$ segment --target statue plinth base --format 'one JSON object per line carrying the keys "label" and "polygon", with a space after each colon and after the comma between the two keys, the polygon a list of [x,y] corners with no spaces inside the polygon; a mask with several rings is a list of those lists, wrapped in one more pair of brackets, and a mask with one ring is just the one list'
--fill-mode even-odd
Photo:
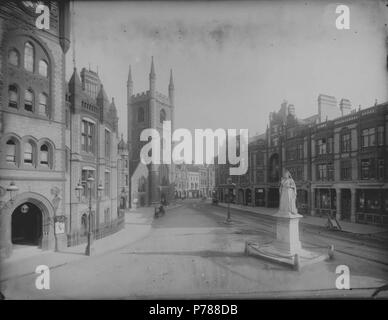
{"label": "statue plinth base", "polygon": [[246,254],[261,258],[271,261],[291,266],[297,270],[306,265],[323,261],[333,256],[333,247],[330,247],[329,252],[325,254],[309,251],[302,248],[299,236],[299,221],[303,216],[299,214],[295,214],[284,212],[278,212],[273,216],[276,220],[276,238],[271,241],[271,242],[263,244],[252,242],[246,242],[245,247],[245,252]]}

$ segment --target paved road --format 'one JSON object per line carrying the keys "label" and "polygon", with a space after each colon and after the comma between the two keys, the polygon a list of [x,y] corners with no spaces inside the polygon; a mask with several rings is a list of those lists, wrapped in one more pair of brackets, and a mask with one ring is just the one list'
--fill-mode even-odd
{"label": "paved road", "polygon": [[[259,218],[254,214],[242,211],[232,210],[233,226],[224,225],[226,209],[214,206],[198,201],[185,201],[184,206],[170,211],[163,217],[154,220],[148,236],[136,242],[107,253],[78,260],[51,270],[51,290],[37,290],[34,286],[36,275],[28,275],[7,281],[4,292],[7,298],[35,299],[53,299],[120,298],[134,299],[142,298],[252,298],[285,297],[289,298],[312,297],[369,297],[376,287],[388,283],[387,249],[385,244],[372,239],[364,239],[350,235],[326,231],[320,228],[303,226],[301,239],[304,246],[319,251],[333,243],[338,250],[334,260],[305,267],[301,272],[293,271],[277,265],[244,255],[244,245],[246,240],[269,241],[273,229],[270,219]],[[336,290],[335,285],[336,276],[335,269],[339,264],[345,264],[350,268],[351,278],[350,283],[352,290]]]}

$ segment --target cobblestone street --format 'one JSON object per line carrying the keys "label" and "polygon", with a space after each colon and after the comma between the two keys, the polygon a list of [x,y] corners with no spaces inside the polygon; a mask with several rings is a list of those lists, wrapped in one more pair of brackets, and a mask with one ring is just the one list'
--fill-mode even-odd
{"label": "cobblestone street", "polygon": [[[152,208],[126,213],[126,229],[119,232],[115,243],[114,238],[95,241],[96,253],[93,257],[82,256],[82,246],[78,252],[50,253],[49,261],[54,262],[59,256],[63,257],[57,266],[53,265],[51,269],[49,290],[36,290],[35,285],[36,275],[33,268],[29,274],[14,275],[7,279],[2,278],[2,291],[8,299],[57,299],[70,298],[75,299],[98,298],[148,299],[157,298],[259,298],[272,297],[276,298],[319,297],[370,297],[374,290],[388,282],[388,259],[385,247],[377,240],[366,241],[359,237],[337,232],[333,237],[323,228],[305,225],[301,229],[301,238],[303,246],[321,250],[331,242],[338,249],[333,260],[305,267],[300,272],[244,255],[244,241],[251,239],[265,241],[270,238],[271,223],[250,213],[234,209],[232,211],[233,224],[229,226],[224,224],[226,209],[196,200],[185,200],[183,204],[167,211],[166,215],[154,220]],[[337,290],[335,286],[335,268],[341,264],[346,264],[350,269],[350,285],[352,290]],[[38,256],[44,259],[44,255],[37,255],[13,262],[27,266],[29,260],[40,264]],[[6,266],[12,270],[12,261]],[[104,246],[109,249],[105,251],[99,248]],[[138,233],[134,235],[136,228]]]}

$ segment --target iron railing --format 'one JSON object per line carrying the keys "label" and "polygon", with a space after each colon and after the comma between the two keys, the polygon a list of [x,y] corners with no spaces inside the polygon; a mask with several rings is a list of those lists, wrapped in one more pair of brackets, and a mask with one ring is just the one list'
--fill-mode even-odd
{"label": "iron railing", "polygon": [[[124,228],[125,222],[125,216],[121,216],[116,219],[104,224],[100,224],[98,228],[93,228],[93,239],[96,240],[101,239],[108,236],[113,234]],[[79,245],[87,242],[87,231],[77,231],[67,235],[67,246],[69,247]]]}

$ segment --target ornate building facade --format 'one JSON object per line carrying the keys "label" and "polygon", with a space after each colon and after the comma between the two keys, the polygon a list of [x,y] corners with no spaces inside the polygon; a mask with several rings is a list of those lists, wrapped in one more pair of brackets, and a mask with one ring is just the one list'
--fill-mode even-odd
{"label": "ornate building facade", "polygon": [[140,152],[142,148],[147,142],[141,141],[140,138],[141,132],[145,129],[152,128],[157,130],[161,138],[161,144],[166,141],[162,139],[163,121],[171,121],[173,131],[174,129],[174,96],[175,92],[172,73],[171,70],[167,96],[160,93],[156,90],[156,75],[153,58],[152,58],[150,74],[149,75],[149,90],[137,94],[133,94],[133,82],[130,67],[129,71],[127,84],[128,136],[129,158],[129,174],[131,178],[130,195],[131,200],[131,205],[140,206],[155,204],[161,201],[165,201],[169,202],[173,197],[174,193],[174,166],[169,164],[156,164],[152,163],[146,166],[140,161]]}
{"label": "ornate building facade", "polygon": [[[283,102],[279,111],[270,113],[269,124],[265,133],[251,139],[248,150],[249,158],[249,169],[245,175],[231,177],[237,186],[229,192],[234,194],[230,201],[251,206],[277,207],[279,203],[279,182],[282,170],[286,168],[290,171],[297,186],[297,206],[300,213],[322,216],[331,215],[341,220],[359,223],[378,224],[388,224],[388,173],[386,164],[388,160],[388,103],[377,104],[366,109],[352,109],[350,101],[342,98],[338,104],[336,98],[321,94],[318,98],[318,113],[306,119],[297,119],[293,105]],[[226,195],[229,187],[226,183],[229,172],[227,165],[216,165],[216,176],[217,196],[220,201],[227,201]]]}
{"label": "ornate building facade", "polygon": [[[109,100],[102,83],[97,73],[83,68],[79,76],[75,68],[68,84],[67,100],[65,113],[66,117],[65,127],[66,165],[66,172],[65,176],[66,184],[66,196],[65,207],[67,219],[66,229],[68,234],[68,243],[71,245],[86,241],[86,235],[88,228],[88,206],[90,195],[92,199],[92,229],[98,239],[122,227],[122,218],[118,206],[119,199],[118,194],[118,123],[117,110],[113,99]],[[97,186],[103,186],[103,191],[99,194]],[[83,187],[82,191],[75,190],[79,184]],[[87,181],[90,177],[94,179],[90,186]]]}
{"label": "ornate building facade", "polygon": [[67,215],[66,179],[65,142],[65,95],[66,91],[65,72],[65,54],[69,47],[69,10],[68,3],[46,2],[50,10],[50,22],[49,29],[38,29],[35,25],[36,17],[35,8],[36,4],[29,2],[1,2],[0,7],[0,162],[0,257],[9,257],[14,249],[23,244],[32,244],[44,249],[53,249],[57,243],[59,247],[66,244],[66,233],[61,230],[54,231],[55,223],[63,221]]}

